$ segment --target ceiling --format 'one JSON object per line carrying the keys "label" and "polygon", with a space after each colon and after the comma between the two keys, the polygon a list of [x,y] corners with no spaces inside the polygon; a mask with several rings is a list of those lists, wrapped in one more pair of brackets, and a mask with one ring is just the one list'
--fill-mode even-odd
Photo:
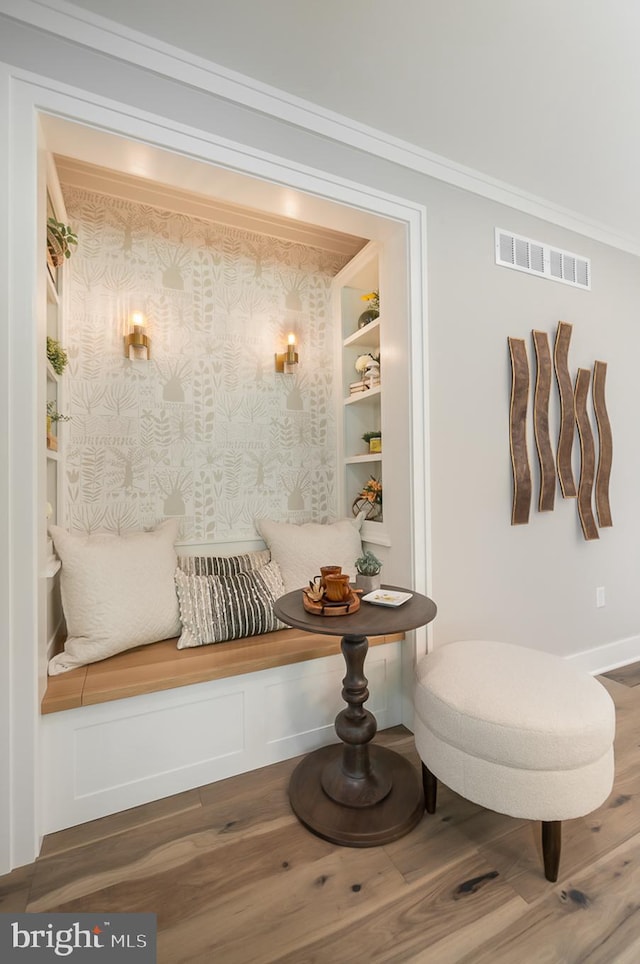
{"label": "ceiling", "polygon": [[640,245],[640,124],[637,117],[640,104],[640,4],[635,0],[535,0],[351,0],[134,0],[75,0],[75,5],[380,130],[574,212]]}

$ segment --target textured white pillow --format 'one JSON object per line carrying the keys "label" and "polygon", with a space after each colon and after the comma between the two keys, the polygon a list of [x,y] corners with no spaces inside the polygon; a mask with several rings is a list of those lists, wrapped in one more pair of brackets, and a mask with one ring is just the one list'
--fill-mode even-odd
{"label": "textured white pillow", "polygon": [[87,535],[69,532],[57,526],[49,527],[56,551],[62,562],[61,577],[61,594],[68,635],[63,652],[50,659],[48,671],[51,676],[108,657],[128,649],[178,635],[180,631],[179,609],[174,580],[176,557],[174,545],[178,530],[177,521],[169,520],[150,532],[131,532],[121,535],[102,532]]}
{"label": "textured white pillow", "polygon": [[331,524],[310,523],[299,525],[277,522],[266,519],[255,519],[256,528],[271,552],[271,556],[280,568],[286,593],[307,586],[309,580],[320,573],[320,566],[337,565],[355,581],[355,560],[363,553],[360,534],[362,515],[352,519],[347,519]]}

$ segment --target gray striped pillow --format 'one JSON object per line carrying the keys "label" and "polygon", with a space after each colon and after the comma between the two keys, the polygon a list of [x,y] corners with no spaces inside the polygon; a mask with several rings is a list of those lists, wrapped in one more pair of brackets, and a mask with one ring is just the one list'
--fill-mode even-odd
{"label": "gray striped pillow", "polygon": [[178,556],[177,562],[179,569],[188,574],[199,575],[229,576],[239,573],[258,569],[268,564],[271,557],[270,549],[265,549],[232,556]]}
{"label": "gray striped pillow", "polygon": [[273,612],[273,601],[285,592],[278,564],[272,562],[262,568],[226,576],[187,574],[180,569],[176,569],[175,578],[183,629],[177,645],[179,649],[200,646],[270,632],[284,627]]}

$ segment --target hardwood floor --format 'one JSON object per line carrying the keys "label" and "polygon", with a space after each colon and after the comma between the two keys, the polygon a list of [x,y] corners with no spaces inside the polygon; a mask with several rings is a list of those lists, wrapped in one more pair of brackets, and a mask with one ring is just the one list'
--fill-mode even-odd
{"label": "hardwood floor", "polygon": [[[483,810],[440,787],[437,814],[425,817],[413,832],[388,846],[361,850],[335,846],[312,835],[291,815],[286,785],[297,760],[287,761],[46,837],[38,861],[0,879],[0,911],[154,911],[158,920],[158,962],[199,962],[215,964],[421,962],[491,964],[636,964],[640,959],[640,778],[640,676],[637,665],[602,678],[617,706],[616,779],[613,793],[602,808],[587,817],[564,823],[559,882],[551,885],[543,876],[538,825]],[[376,740],[401,752],[419,768],[411,736],[402,726],[378,734]]]}

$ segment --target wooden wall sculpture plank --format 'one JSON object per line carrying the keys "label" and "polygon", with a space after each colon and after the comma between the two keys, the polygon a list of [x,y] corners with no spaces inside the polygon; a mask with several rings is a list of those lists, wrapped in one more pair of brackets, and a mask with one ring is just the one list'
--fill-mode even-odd
{"label": "wooden wall sculpture plank", "polygon": [[526,420],[530,379],[527,353],[524,339],[517,339],[509,337],[508,340],[512,371],[512,379],[510,413],[510,444],[513,478],[512,525],[528,524],[532,490],[531,475],[528,456],[526,432]]}
{"label": "wooden wall sculpture plank", "polygon": [[540,468],[540,485],[538,507],[538,511],[550,511],[554,509],[556,482],[556,471],[554,454],[552,449],[549,430],[549,405],[552,371],[551,355],[549,341],[546,332],[533,330],[532,334],[536,356],[537,366],[534,400],[534,432]]}
{"label": "wooden wall sculpture plank", "polygon": [[607,370],[607,363],[597,360],[594,365],[593,392],[593,402],[599,437],[599,455],[595,486],[595,498],[599,527],[609,527],[613,525],[609,498],[609,484],[612,465],[612,432],[605,400],[605,385]]}
{"label": "wooden wall sculpture plank", "polygon": [[578,511],[585,540],[599,539],[599,535],[592,508],[592,499],[595,470],[595,447],[593,434],[587,411],[587,400],[591,373],[588,369],[579,368],[576,379],[575,390],[575,414],[580,442],[581,456],[581,468],[578,492]]}
{"label": "wooden wall sculpture plank", "polygon": [[564,498],[575,498],[577,494],[571,463],[573,442],[575,427],[575,418],[574,395],[568,365],[568,351],[573,327],[570,323],[559,322],[556,337],[554,351],[554,362],[560,397],[560,414],[561,420],[557,454],[557,471]]}

